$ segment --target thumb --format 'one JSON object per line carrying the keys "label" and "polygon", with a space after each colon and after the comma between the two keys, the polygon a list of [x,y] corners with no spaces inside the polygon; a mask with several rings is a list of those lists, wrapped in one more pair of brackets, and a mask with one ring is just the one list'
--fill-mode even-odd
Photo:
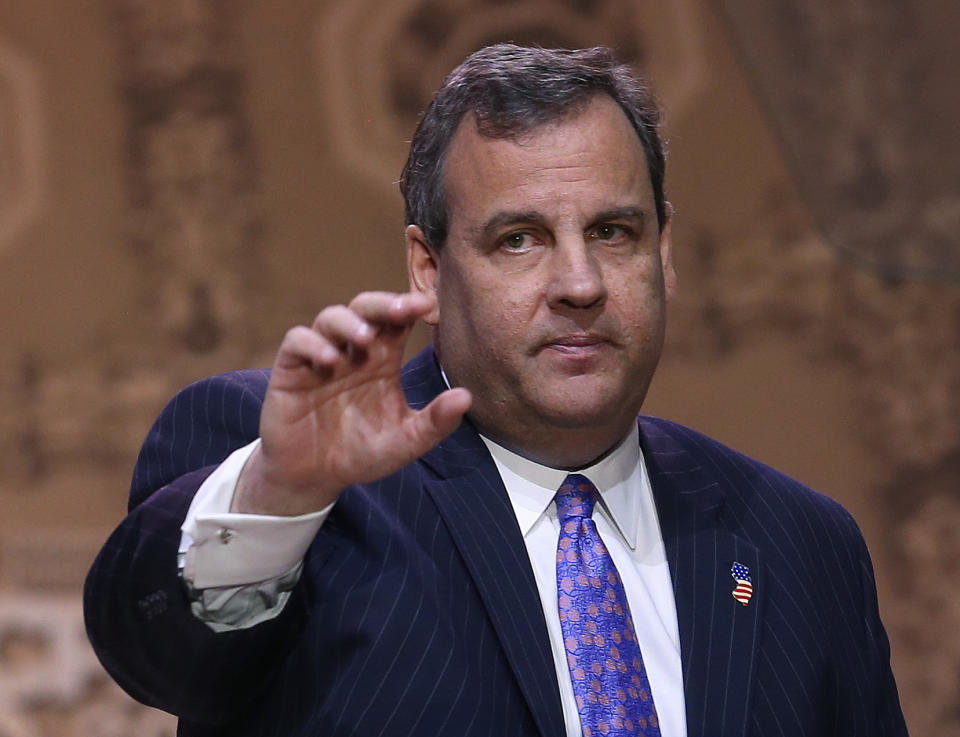
{"label": "thumb", "polygon": [[463,416],[469,409],[472,403],[472,396],[468,389],[459,387],[443,391],[423,409],[413,414],[409,419],[412,424],[413,436],[417,439],[418,449],[416,455],[421,455],[431,449],[457,428]]}

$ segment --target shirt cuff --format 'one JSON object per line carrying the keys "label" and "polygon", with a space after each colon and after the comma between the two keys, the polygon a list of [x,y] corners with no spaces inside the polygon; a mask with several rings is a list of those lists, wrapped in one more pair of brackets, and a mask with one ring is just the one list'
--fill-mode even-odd
{"label": "shirt cuff", "polygon": [[234,513],[229,511],[240,474],[245,464],[259,443],[259,439],[233,453],[207,478],[197,491],[181,529],[182,534],[179,552],[183,561],[183,576],[196,589],[246,585],[277,578],[288,572],[301,561],[320,527],[332,508],[333,503],[320,511],[293,517]]}

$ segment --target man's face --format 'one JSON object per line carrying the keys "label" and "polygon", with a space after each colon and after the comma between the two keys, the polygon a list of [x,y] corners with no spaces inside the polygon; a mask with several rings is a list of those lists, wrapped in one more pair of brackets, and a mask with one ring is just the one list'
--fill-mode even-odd
{"label": "man's face", "polygon": [[598,94],[577,116],[539,127],[516,141],[481,137],[471,116],[463,120],[450,146],[445,172],[449,220],[448,239],[439,253],[428,247],[416,225],[407,228],[412,288],[437,289],[438,307],[428,319],[435,326],[436,351],[451,383],[468,388],[474,394],[470,417],[484,434],[524,455],[554,466],[579,467],[606,452],[624,436],[641,405],[661,353],[665,322],[665,303],[676,282],[670,259],[669,222],[660,236],[645,153],[629,121],[611,98]]}

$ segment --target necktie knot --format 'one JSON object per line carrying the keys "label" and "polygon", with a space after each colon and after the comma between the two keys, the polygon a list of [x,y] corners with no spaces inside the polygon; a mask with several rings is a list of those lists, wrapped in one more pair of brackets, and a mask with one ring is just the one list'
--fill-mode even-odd
{"label": "necktie knot", "polygon": [[580,474],[570,474],[565,479],[556,495],[556,501],[559,521],[562,523],[571,517],[584,518],[591,518],[599,493],[593,483],[587,478]]}

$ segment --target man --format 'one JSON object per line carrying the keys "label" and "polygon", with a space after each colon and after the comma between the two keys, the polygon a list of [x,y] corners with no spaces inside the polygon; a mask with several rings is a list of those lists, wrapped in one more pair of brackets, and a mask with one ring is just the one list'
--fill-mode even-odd
{"label": "man", "polygon": [[[271,372],[237,372],[198,383],[175,397],[150,432],[133,478],[130,514],[108,541],[91,571],[85,594],[88,633],[106,667],[134,697],[179,714],[184,735],[752,735],[905,735],[867,551],[854,522],[837,504],[689,429],[638,414],[662,348],[666,304],[675,287],[657,112],[643,86],[604,49],[567,52],[499,45],[476,52],[448,77],[418,127],[401,183],[407,206],[408,294],[364,293],[286,334]],[[401,356],[410,327],[421,318],[433,327],[434,344],[401,370]]]}

